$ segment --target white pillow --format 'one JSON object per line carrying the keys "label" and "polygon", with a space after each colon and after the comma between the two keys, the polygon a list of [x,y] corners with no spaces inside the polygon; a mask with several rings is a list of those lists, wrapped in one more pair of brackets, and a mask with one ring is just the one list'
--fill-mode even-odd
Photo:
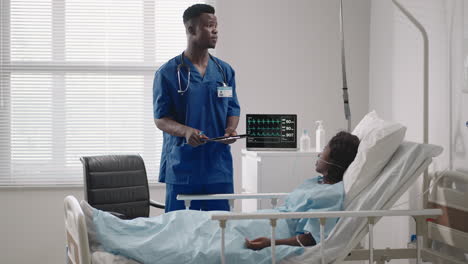
{"label": "white pillow", "polygon": [[371,182],[382,170],[403,140],[406,132],[406,127],[402,126],[401,124],[380,119],[374,110],[365,116],[356,127],[353,132],[361,140],[355,160],[350,164],[343,177],[344,186],[346,194],[345,199],[345,206]]}

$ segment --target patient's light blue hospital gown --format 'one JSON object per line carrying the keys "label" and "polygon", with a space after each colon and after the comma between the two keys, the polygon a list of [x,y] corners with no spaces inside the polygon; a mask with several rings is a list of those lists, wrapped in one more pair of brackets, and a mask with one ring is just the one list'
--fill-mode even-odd
{"label": "patient's light blue hospital gown", "polygon": [[[220,263],[220,240],[221,234],[218,221],[211,220],[211,214],[229,213],[228,212],[183,210],[175,211],[151,218],[139,218],[132,220],[121,220],[104,211],[94,210],[93,219],[98,239],[106,251],[133,259],[143,263]],[[318,183],[318,176],[306,181],[289,194],[284,205],[274,210],[263,210],[258,212],[297,212],[330,211],[342,210],[344,191],[342,182],[331,185]],[[271,247],[256,251],[245,248],[245,238],[252,239],[264,236],[271,237],[271,228],[268,220],[232,220],[227,222],[225,237],[227,263],[271,263]],[[318,219],[291,219],[289,220],[278,220],[276,234],[278,239],[288,238],[304,232],[310,232],[318,244],[320,240],[320,229]],[[302,254],[303,248],[299,247],[282,245],[276,247],[277,261],[293,254]],[[337,219],[328,219],[325,228],[325,233],[327,236],[336,223]]]}

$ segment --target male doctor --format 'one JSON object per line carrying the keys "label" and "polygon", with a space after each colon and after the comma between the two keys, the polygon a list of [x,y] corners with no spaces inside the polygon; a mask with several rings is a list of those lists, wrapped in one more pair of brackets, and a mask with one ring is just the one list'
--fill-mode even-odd
{"label": "male doctor", "polygon": [[[240,108],[236,93],[235,80],[235,73],[229,64],[209,54],[208,49],[215,48],[218,36],[217,23],[214,7],[204,4],[196,4],[186,9],[183,15],[183,21],[186,29],[187,41],[187,48],[179,55],[170,60],[158,69],[156,73],[153,88],[154,121],[157,127],[164,132],[159,181],[166,183],[166,212],[185,208],[183,201],[176,200],[177,194],[200,194],[233,193],[233,171],[232,158],[229,145],[235,141],[229,141],[224,143],[207,141],[208,138],[223,136],[235,136],[240,114]],[[225,200],[213,200],[211,201],[193,201],[190,208],[196,210],[229,210],[229,203]]]}

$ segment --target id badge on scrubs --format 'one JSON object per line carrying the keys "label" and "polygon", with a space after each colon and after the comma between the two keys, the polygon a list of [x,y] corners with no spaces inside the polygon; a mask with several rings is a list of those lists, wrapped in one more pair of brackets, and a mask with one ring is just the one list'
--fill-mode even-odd
{"label": "id badge on scrubs", "polygon": [[232,87],[228,86],[221,86],[217,88],[218,96],[219,97],[232,97],[233,95]]}

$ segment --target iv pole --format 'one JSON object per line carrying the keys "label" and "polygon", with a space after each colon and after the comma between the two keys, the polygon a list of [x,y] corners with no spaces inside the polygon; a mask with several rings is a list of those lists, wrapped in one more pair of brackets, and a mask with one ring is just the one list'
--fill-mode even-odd
{"label": "iv pole", "polygon": [[343,0],[340,0],[340,30],[341,36],[340,34],[341,42],[341,55],[342,69],[343,93],[344,109],[345,117],[347,121],[347,131],[351,133],[351,114],[349,102],[349,98],[347,84],[346,72],[345,57],[344,37],[343,22]]}
{"label": "iv pole", "polygon": [[[400,2],[396,0],[391,0],[394,4],[410,21],[420,32],[423,40],[423,92],[423,143],[428,145],[429,137],[429,81],[428,77],[429,73],[429,44],[427,31],[424,27],[406,8],[402,6]],[[423,186],[422,190],[427,190],[430,186],[430,181],[428,175],[428,169],[424,170],[423,182]],[[420,248],[424,244],[428,247],[428,241],[424,236],[423,239],[419,239],[420,234],[418,236],[417,243],[417,247]],[[429,193],[425,192],[423,196],[423,208],[428,208],[428,203]],[[417,263],[421,263],[421,256],[418,250]],[[424,226],[427,228],[427,225]]]}

